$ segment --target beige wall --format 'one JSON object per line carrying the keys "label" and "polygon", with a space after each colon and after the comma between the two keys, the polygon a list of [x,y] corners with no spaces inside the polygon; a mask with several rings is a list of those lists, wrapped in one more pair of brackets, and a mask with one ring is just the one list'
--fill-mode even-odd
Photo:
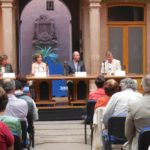
{"label": "beige wall", "polygon": [[0,25],[2,31],[0,35],[3,40],[1,40],[1,45],[3,45],[2,50],[0,53],[8,55],[9,61],[12,65],[14,69],[15,72],[16,70],[16,24],[15,17],[16,19],[15,8],[15,2],[14,4],[13,0],[1,0],[1,20],[0,18],[1,22],[0,21],[1,25],[1,27]]}
{"label": "beige wall", "polygon": [[147,4],[147,45],[146,50],[147,48],[147,55],[146,53],[147,58],[146,56],[147,60],[147,73],[150,73],[150,4]]}
{"label": "beige wall", "polygon": [[100,12],[101,16],[101,23],[100,21],[101,25],[101,34],[100,32],[101,36],[100,40],[101,39],[100,41],[101,43],[100,46],[101,44],[100,55],[100,65],[101,63],[105,58],[105,53],[107,50],[107,8],[106,4],[103,4],[102,2],[101,6],[101,10],[100,8],[101,14]]}

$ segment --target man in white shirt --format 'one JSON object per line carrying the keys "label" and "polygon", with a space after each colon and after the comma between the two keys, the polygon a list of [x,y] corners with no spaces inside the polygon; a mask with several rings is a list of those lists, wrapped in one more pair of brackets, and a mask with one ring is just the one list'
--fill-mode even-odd
{"label": "man in white shirt", "polygon": [[128,107],[131,102],[135,102],[141,100],[142,96],[142,94],[141,94],[136,91],[137,87],[137,83],[132,79],[130,78],[126,78],[122,80],[121,80],[120,84],[121,88],[122,91],[115,94],[111,97],[107,105],[106,106],[103,117],[103,122],[107,128],[108,121],[111,116],[126,116],[128,112]]}
{"label": "man in white shirt", "polygon": [[120,71],[121,69],[121,65],[119,60],[113,58],[113,56],[111,52],[109,51],[107,51],[106,54],[106,60],[102,62],[101,67],[101,72],[102,74],[106,74],[110,75],[115,73],[115,71]]}
{"label": "man in white shirt", "polygon": [[11,116],[15,117],[21,120],[26,121],[27,124],[27,119],[28,107],[26,101],[22,99],[18,99],[14,94],[15,88],[15,81],[12,79],[5,79],[3,82],[3,88],[6,92],[8,97],[8,101],[9,99],[5,112],[5,114]]}

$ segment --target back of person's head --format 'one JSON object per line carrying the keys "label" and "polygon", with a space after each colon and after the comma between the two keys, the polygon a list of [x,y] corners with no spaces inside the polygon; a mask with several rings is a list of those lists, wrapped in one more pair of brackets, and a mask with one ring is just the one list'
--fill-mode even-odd
{"label": "back of person's head", "polygon": [[21,81],[17,80],[15,80],[15,89],[18,90],[22,90],[23,89],[23,85]]}
{"label": "back of person's head", "polygon": [[98,88],[102,88],[104,86],[105,80],[104,76],[100,75],[96,78],[95,83],[97,87]]}
{"label": "back of person's head", "polygon": [[146,75],[145,77],[143,77],[142,81],[142,85],[144,93],[146,93],[150,94],[150,74]]}
{"label": "back of person's head", "polygon": [[3,89],[7,92],[5,93],[13,92],[11,91],[15,90],[15,81],[12,79],[4,79],[3,82],[2,87],[3,85]]}
{"label": "back of person's head", "polygon": [[124,78],[126,79],[122,79],[120,82],[120,86],[122,91],[127,89],[131,89],[135,91],[137,90],[137,81],[133,79],[129,78]]}
{"label": "back of person's head", "polygon": [[113,79],[110,79],[106,81],[104,85],[104,89],[107,96],[108,95],[110,97],[115,93],[119,91],[119,86],[117,81]]}
{"label": "back of person's head", "polygon": [[2,87],[0,87],[0,112],[3,112],[5,109],[8,102],[8,98],[6,93]]}

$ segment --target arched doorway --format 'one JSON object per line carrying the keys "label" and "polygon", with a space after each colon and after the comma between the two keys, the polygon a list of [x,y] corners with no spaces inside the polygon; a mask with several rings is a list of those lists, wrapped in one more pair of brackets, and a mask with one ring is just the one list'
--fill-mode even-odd
{"label": "arched doorway", "polygon": [[[65,60],[69,60],[71,58],[72,48],[72,39],[71,20],[71,16],[70,12],[66,6],[62,1],[58,0],[53,1],[54,3],[54,9],[52,10],[48,10],[47,7],[47,0],[31,0],[33,1],[29,2],[23,10],[20,19],[21,20],[20,29],[19,40],[20,38],[19,45],[19,69],[22,74],[25,75],[30,73],[32,61],[32,54],[33,54],[35,49],[36,49],[33,43],[34,43],[35,29],[35,22],[40,19],[41,19],[41,16],[44,16],[47,20],[51,20],[51,24],[53,24],[53,31],[50,31],[50,33],[55,32],[55,38],[55,39],[57,43],[57,48],[60,50],[56,52],[59,56],[59,61],[62,62]],[[50,34],[52,35],[52,39],[54,38],[54,34]],[[45,37],[41,33],[41,36]],[[25,64],[24,60],[27,60]],[[40,31],[40,26],[39,29]],[[48,29],[43,29],[46,30]]]}

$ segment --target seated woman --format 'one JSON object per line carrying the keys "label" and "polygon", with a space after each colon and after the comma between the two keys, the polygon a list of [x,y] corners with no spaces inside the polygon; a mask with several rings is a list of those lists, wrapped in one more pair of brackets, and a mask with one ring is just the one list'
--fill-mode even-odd
{"label": "seated woman", "polygon": [[8,63],[8,56],[6,55],[1,55],[0,58],[0,72],[3,73],[9,73],[13,72],[13,70],[11,64]]}
{"label": "seated woman", "polygon": [[35,61],[32,65],[32,70],[31,71],[32,75],[35,75],[35,73],[46,72],[47,72],[47,64],[42,61],[42,55],[38,53],[39,54],[35,54],[33,58],[34,58]]}

